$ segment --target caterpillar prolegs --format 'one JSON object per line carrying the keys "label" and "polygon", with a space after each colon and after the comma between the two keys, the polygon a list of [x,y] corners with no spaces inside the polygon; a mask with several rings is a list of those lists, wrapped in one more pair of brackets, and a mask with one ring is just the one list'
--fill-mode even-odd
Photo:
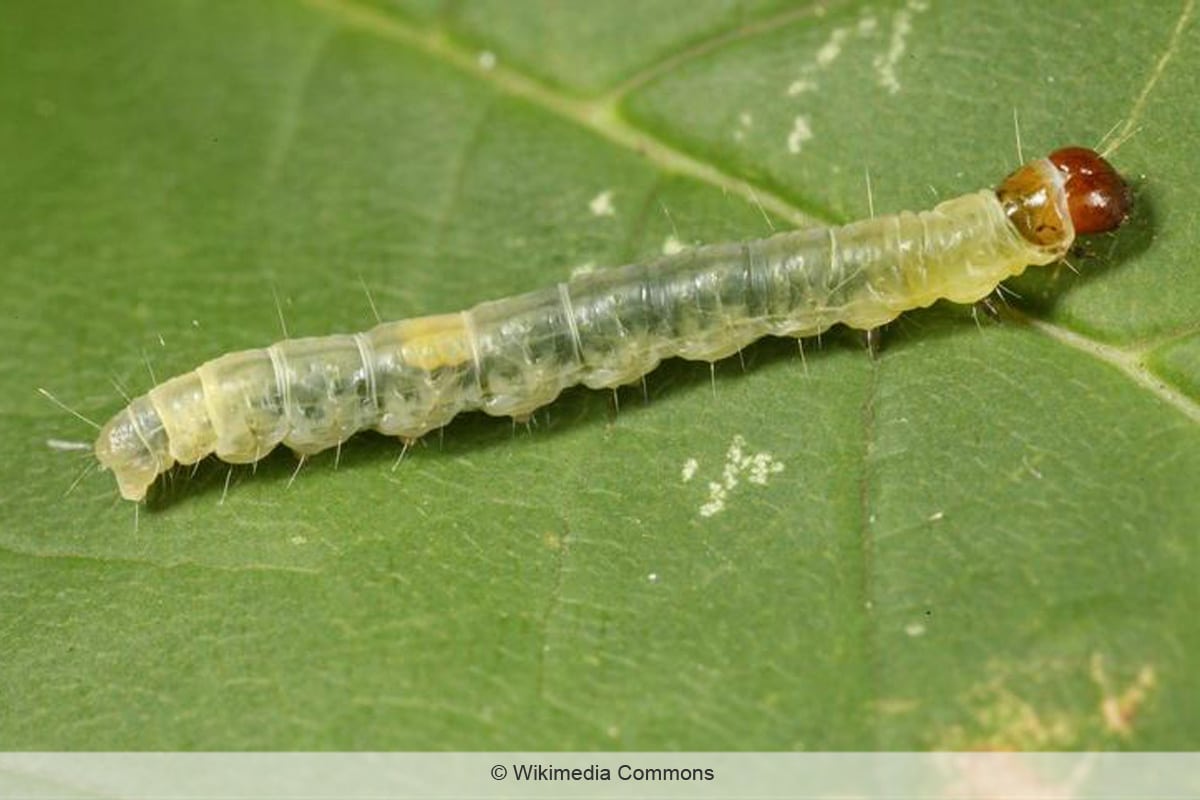
{"label": "caterpillar prolegs", "polygon": [[995,188],[944,201],[931,210],[883,216],[839,226],[788,231],[763,239],[698,247],[645,263],[587,273],[555,287],[481,304],[462,312],[380,324],[366,333],[285,340],[269,347],[226,354],[159,385],[131,402],[103,427],[94,448],[102,467],[113,470],[123,497],[141,501],[156,478],[177,463],[192,464],[210,454],[230,463],[254,462],[282,443],[303,456],[334,447],[362,429],[413,439],[447,423],[462,410],[481,409],[492,415],[525,416],[554,399],[564,388],[581,383],[592,388],[615,387],[637,380],[668,357],[716,361],[765,335],[806,337],[839,323],[868,331],[941,298],[968,304],[986,297],[1002,280],[1063,257],[1077,235],[1113,230],[1125,220],[1133,202],[1126,183],[1104,159],[1090,149],[1070,146],[1022,166]]}

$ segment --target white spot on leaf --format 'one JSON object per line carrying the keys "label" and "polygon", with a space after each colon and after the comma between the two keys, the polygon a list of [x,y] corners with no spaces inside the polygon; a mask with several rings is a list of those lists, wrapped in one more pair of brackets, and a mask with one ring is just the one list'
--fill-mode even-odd
{"label": "white spot on leaf", "polygon": [[896,69],[907,48],[907,40],[912,30],[912,20],[914,13],[923,13],[929,6],[920,0],[910,0],[905,8],[899,10],[893,15],[889,48],[886,54],[877,55],[874,60],[878,84],[892,94],[897,94],[901,89]]}
{"label": "white spot on leaf", "polygon": [[741,141],[745,139],[746,134],[753,126],[753,115],[748,111],[743,111],[739,113],[738,122],[738,127],[734,130],[733,137],[736,141]]}
{"label": "white spot on leaf", "polygon": [[[725,461],[719,481],[708,482],[709,495],[705,503],[700,506],[699,513],[701,517],[711,517],[724,510],[729,497],[740,484],[744,475],[751,484],[764,486],[768,484],[770,476],[784,471],[784,464],[776,460],[770,453],[764,452],[749,454],[745,453],[746,443],[744,437],[736,435],[731,442],[726,454]],[[690,480],[698,468],[698,462],[690,458],[684,465],[685,480]]]}
{"label": "white spot on leaf", "polygon": [[813,133],[807,115],[797,115],[794,119],[792,129],[787,138],[787,147],[789,152],[793,154],[800,154],[804,142],[810,141],[813,137]]}
{"label": "white spot on leaf", "polygon": [[794,81],[788,88],[786,93],[790,96],[797,96],[804,93],[813,91],[819,87],[815,80],[808,78],[801,78]]}
{"label": "white spot on leaf", "polygon": [[589,203],[589,207],[593,215],[601,217],[615,215],[615,209],[612,203],[613,192],[610,190],[605,190],[592,199]]}
{"label": "white spot on leaf", "polygon": [[[852,24],[831,28],[825,40],[816,50],[811,60],[801,65],[795,78],[788,86],[786,92],[789,97],[798,97],[817,91],[820,86],[819,77],[841,60],[854,40],[877,39],[882,27],[879,19],[868,10],[864,10]],[[907,43],[913,28],[913,16],[929,9],[928,0],[908,0],[906,5],[893,13],[890,22],[890,33],[887,50],[874,55],[872,62],[876,75],[876,82],[890,94],[897,94],[901,88],[897,69],[907,50]],[[788,152],[798,155],[803,144],[814,136],[811,121],[806,115],[796,116],[787,139]]]}
{"label": "white spot on leaf", "polygon": [[873,35],[878,25],[876,18],[864,12],[856,24],[833,28],[826,39],[817,50],[813,59],[800,67],[798,77],[789,86],[786,93],[791,97],[814,91],[818,88],[817,74],[830,68],[842,55],[844,46],[853,34],[863,38]]}
{"label": "white spot on leaf", "polygon": [[693,479],[698,469],[698,461],[694,458],[688,458],[685,462],[681,470],[681,480],[686,483]]}
{"label": "white spot on leaf", "polygon": [[849,35],[851,29],[842,27],[833,29],[828,39],[816,53],[815,63],[819,68],[826,68],[840,57],[843,44]]}

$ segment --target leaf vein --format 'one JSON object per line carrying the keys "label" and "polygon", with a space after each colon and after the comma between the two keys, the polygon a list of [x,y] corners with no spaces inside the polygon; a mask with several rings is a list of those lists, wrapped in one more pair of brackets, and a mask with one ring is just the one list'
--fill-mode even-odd
{"label": "leaf vein", "polygon": [[811,226],[820,222],[765,187],[751,187],[747,181],[674,147],[627,122],[620,114],[619,107],[609,99],[577,99],[548,87],[529,76],[500,63],[486,70],[480,68],[472,54],[436,30],[421,29],[349,0],[302,0],[310,6],[338,18],[346,25],[386,39],[394,40],[453,67],[507,95],[518,98],[587,129],[620,146],[639,154],[665,171],[686,175],[740,197],[753,204],[759,204],[798,227]]}
{"label": "leaf vein", "polygon": [[1119,144],[1131,135],[1145,109],[1149,97],[1162,76],[1172,58],[1179,48],[1183,33],[1195,9],[1195,0],[1185,0],[1164,51],[1159,56],[1151,73],[1134,101],[1126,121],[1113,141]]}
{"label": "leaf vein", "polygon": [[1118,369],[1135,383],[1178,411],[1194,422],[1200,423],[1200,404],[1166,383],[1151,372],[1143,358],[1138,354],[1100,342],[1060,326],[1028,315],[1015,309],[1009,309],[1006,313],[1015,319],[1034,328],[1040,332],[1061,343],[1079,350]]}

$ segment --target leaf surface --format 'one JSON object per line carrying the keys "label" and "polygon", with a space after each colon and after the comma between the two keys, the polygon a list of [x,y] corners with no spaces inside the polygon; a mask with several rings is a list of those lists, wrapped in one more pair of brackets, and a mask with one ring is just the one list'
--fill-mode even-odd
{"label": "leaf surface", "polygon": [[[772,2],[540,4],[126,2],[116,6],[10,1],[0,13],[0,242],[4,337],[0,525],[0,744],[6,749],[775,749],[1076,748],[1194,749],[1200,745],[1200,629],[1192,621],[1200,596],[1200,403],[1197,126],[1192,102],[1200,61],[1195,2],[1097,10],[1090,4],[842,3],[823,8]],[[97,420],[160,380],[221,354],[292,336],[361,330],[382,319],[450,311],[690,244],[763,236],[789,225],[843,222],[869,213],[866,174],[878,214],[994,185],[1015,163],[1014,110],[1027,157],[1130,132],[1112,159],[1137,184],[1137,213],[1118,233],[1089,241],[1067,269],[1051,268],[1013,282],[1013,311],[1001,325],[949,306],[911,314],[889,328],[876,361],[847,333],[804,344],[768,339],[715,366],[673,360],[618,396],[573,389],[525,427],[471,413],[409,450],[371,433],[297,467],[286,451],[234,470],[212,459],[161,484],[147,509],[117,500],[111,476],[89,472],[67,491],[91,457],[62,447],[94,432],[35,393],[38,386]]]}

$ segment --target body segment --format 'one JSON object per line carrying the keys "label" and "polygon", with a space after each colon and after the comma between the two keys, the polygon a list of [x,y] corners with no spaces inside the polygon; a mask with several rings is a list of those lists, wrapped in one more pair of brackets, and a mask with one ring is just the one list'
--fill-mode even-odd
{"label": "body segment", "polygon": [[836,324],[872,330],[911,308],[927,306],[942,298],[965,304],[986,297],[1003,279],[1062,257],[1075,237],[1064,168],[1045,158],[1019,169],[997,192],[986,190],[949,200],[926,212],[889,215],[842,226],[789,231],[764,239],[699,247],[651,262],[589,273],[550,288],[482,304],[463,312],[384,323],[365,333],[287,340],[267,348],[230,353],[164,383],[134,401],[105,425],[95,447],[100,462],[115,472],[123,497],[140,501],[155,478],[176,463],[191,464],[211,453],[230,463],[254,462],[282,443],[303,456],[336,446],[362,429],[413,439],[445,424],[463,410],[481,409],[492,415],[525,416],[554,399],[566,387],[580,383],[596,389],[634,382],[668,356],[711,361],[724,358],[764,335],[813,336]]}

